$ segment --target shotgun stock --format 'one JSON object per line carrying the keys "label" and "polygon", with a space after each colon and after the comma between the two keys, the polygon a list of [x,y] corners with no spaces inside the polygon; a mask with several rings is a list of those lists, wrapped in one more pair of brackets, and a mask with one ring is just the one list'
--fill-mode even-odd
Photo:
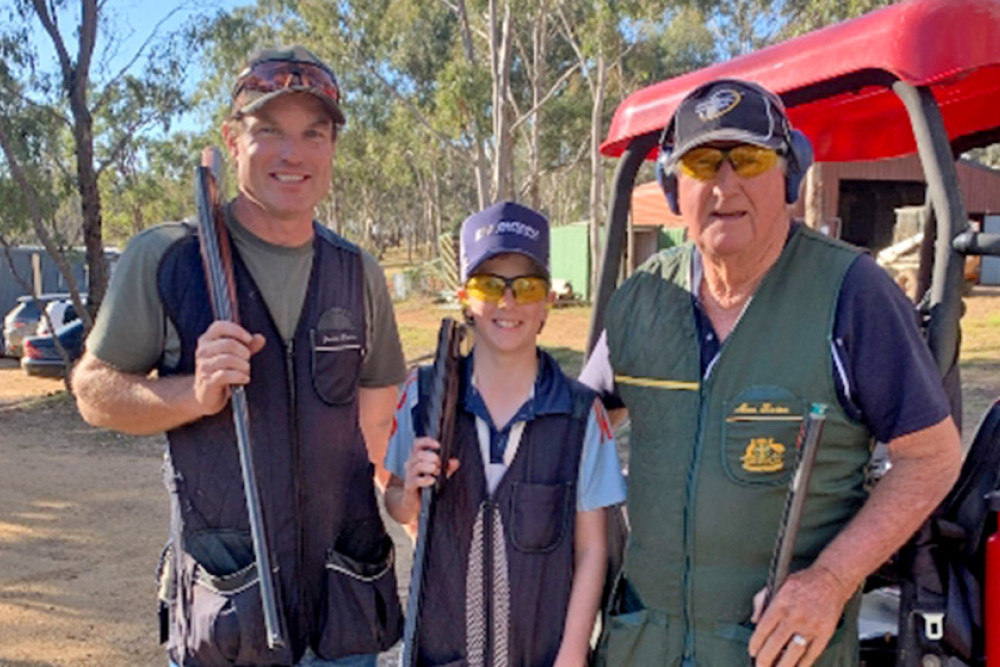
{"label": "shotgun stock", "polygon": [[[198,214],[199,243],[215,319],[238,322],[237,302],[228,235],[223,222],[220,199],[221,155],[217,148],[206,148],[202,156],[202,165],[196,169],[196,199]],[[245,496],[260,588],[268,647],[274,649],[284,645],[278,618],[274,586],[252,453],[247,401],[244,386],[232,386],[231,391],[231,402]]]}
{"label": "shotgun stock", "polygon": [[417,537],[406,611],[401,662],[402,667],[414,667],[417,663],[417,636],[427,544],[431,527],[432,508],[435,496],[445,481],[447,465],[451,457],[459,383],[460,346],[465,333],[463,325],[447,317],[442,322],[439,332],[438,345],[432,368],[430,402],[425,411],[426,419],[425,433],[440,443],[441,472],[434,485],[422,488]]}

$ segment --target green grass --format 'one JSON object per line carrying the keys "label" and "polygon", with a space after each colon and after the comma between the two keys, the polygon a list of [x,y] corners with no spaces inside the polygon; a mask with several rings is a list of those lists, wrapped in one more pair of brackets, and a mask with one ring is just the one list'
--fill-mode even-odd
{"label": "green grass", "polygon": [[582,351],[564,347],[544,347],[545,351],[552,355],[559,364],[565,374],[569,377],[577,377],[582,367],[584,353]]}

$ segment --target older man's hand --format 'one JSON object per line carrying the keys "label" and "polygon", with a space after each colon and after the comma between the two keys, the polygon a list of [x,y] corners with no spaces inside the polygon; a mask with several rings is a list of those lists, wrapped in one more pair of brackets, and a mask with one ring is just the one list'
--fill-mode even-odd
{"label": "older man's hand", "polygon": [[789,577],[762,614],[767,592],[763,590],[755,595],[753,621],[758,624],[749,644],[749,654],[756,659],[754,665],[766,667],[774,665],[781,667],[812,665],[823,652],[835,630],[845,605],[854,592],[823,566],[815,565]]}

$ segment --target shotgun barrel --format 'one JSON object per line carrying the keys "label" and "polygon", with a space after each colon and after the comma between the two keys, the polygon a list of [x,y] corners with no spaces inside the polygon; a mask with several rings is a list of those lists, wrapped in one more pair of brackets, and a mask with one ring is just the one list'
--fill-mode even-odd
{"label": "shotgun barrel", "polygon": [[799,455],[799,461],[790,485],[768,575],[767,586],[767,603],[769,603],[788,577],[798,531],[801,524],[803,509],[816,459],[819,442],[826,416],[827,405],[819,403],[813,403],[800,431],[797,444]]}
{"label": "shotgun barrel", "polygon": [[447,317],[442,322],[439,333],[437,350],[432,368],[430,402],[425,411],[426,417],[425,433],[440,443],[441,471],[434,485],[422,488],[417,537],[407,603],[401,662],[401,667],[414,667],[417,663],[417,635],[425,566],[434,499],[445,479],[448,462],[451,457],[459,381],[460,346],[464,335],[464,326]]}
{"label": "shotgun barrel", "polygon": [[[235,285],[227,235],[221,215],[220,196],[221,168],[221,155],[217,148],[206,148],[202,156],[202,165],[196,169],[196,197],[200,248],[214,314],[216,320],[239,321],[235,293]],[[231,403],[245,497],[260,588],[268,647],[273,649],[283,646],[267,542],[253,459],[246,394],[243,386],[232,386]]]}

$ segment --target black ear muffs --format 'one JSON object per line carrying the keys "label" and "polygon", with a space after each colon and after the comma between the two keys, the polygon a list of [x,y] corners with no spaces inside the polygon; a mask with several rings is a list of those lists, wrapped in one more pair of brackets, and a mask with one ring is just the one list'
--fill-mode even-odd
{"label": "black ear muffs", "polygon": [[676,175],[672,168],[668,167],[672,155],[674,118],[672,118],[660,136],[658,154],[655,167],[656,180],[664,194],[669,208],[674,215],[681,215],[677,198],[678,187]]}
{"label": "black ear muffs", "polygon": [[786,201],[789,205],[798,201],[801,185],[809,168],[813,163],[814,155],[810,140],[803,133],[797,130],[791,130],[788,134],[788,153],[786,157]]}

